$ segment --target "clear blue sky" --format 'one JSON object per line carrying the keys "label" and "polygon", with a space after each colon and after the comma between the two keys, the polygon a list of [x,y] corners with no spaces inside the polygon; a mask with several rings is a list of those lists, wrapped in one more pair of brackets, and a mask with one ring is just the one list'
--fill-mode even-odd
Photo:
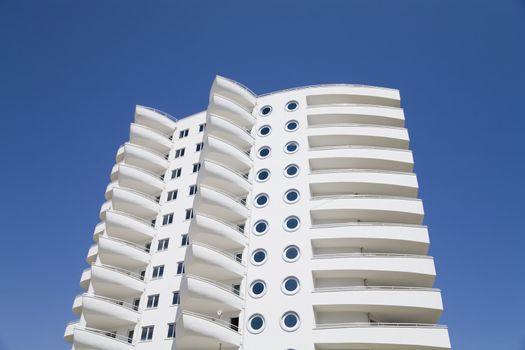
{"label": "clear blue sky", "polygon": [[438,275],[436,286],[442,288],[445,310],[441,322],[449,325],[453,348],[469,350],[525,349],[524,161],[525,97],[525,0],[471,1],[420,0],[410,1],[262,1],[257,4],[247,1],[212,1],[182,6],[183,1],[0,1],[1,200],[2,242],[0,291],[0,350],[43,349],[68,349],[62,338],[66,322],[74,318],[70,310],[80,277],[117,148],[127,139],[135,104],[151,105],[179,117],[205,109],[213,75],[220,74],[238,80],[258,93],[309,84],[348,82],[400,88],[424,203]]}

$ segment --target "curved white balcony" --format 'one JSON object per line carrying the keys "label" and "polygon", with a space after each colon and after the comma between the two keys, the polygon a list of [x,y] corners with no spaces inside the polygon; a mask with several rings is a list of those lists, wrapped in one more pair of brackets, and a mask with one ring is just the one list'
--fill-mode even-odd
{"label": "curved white balcony", "polygon": [[[99,222],[95,227],[93,233],[93,239],[95,242],[98,241],[98,237],[102,234],[103,234],[106,228],[105,222],[103,221],[101,222]],[[104,215],[107,216],[108,211],[107,213],[106,211]]]}
{"label": "curved white balcony", "polygon": [[231,144],[224,140],[222,140],[213,136],[208,136],[206,144],[203,151],[203,158],[222,164],[239,172],[246,173],[251,167],[252,161],[247,152]]}
{"label": "curved white balcony", "polygon": [[312,87],[306,97],[308,106],[342,104],[355,104],[374,105],[400,108],[400,98],[399,91],[394,89],[368,86],[346,85],[328,85],[324,86]]}
{"label": "curved white balcony", "polygon": [[194,201],[194,207],[198,212],[215,216],[230,222],[235,223],[241,221],[245,221],[249,214],[249,209],[246,207],[245,202],[242,198],[236,197],[221,191],[217,189],[201,185]]}
{"label": "curved white balcony", "polygon": [[139,268],[140,267],[146,267],[151,259],[149,252],[144,246],[140,246],[127,241],[110,237],[106,237],[100,236],[98,243],[98,254],[101,263],[107,265],[114,266],[130,270]]}
{"label": "curved white balcony", "polygon": [[407,129],[403,128],[360,124],[325,124],[312,126],[308,130],[308,140],[310,147],[346,146],[344,145],[365,146],[404,149],[408,149],[409,143],[409,137]]}
{"label": "curved white balcony", "polygon": [[400,349],[423,350],[445,350],[451,348],[447,328],[443,326],[423,324],[397,323],[334,323],[330,324],[317,324],[314,328],[312,339],[316,349],[321,350],[352,349],[356,349],[369,348],[391,350]]}
{"label": "curved white balcony", "polygon": [[72,308],[72,312],[77,315],[80,315],[82,311],[82,294],[80,294],[75,297]]}
{"label": "curved white balcony", "polygon": [[331,146],[333,147],[311,148],[308,153],[310,168],[312,170],[345,169],[372,169],[403,172],[412,172],[414,163],[411,151],[387,148],[367,147],[354,146],[350,147],[346,146]]}
{"label": "curved white balcony", "polygon": [[233,326],[222,320],[209,316],[199,314],[187,311],[183,311],[178,318],[176,323],[177,345],[177,349],[189,349],[214,350],[219,348],[219,344],[224,349],[238,348],[241,344],[242,336]]}
{"label": "curved white balcony", "polygon": [[234,101],[245,108],[249,110],[253,108],[256,103],[256,96],[246,87],[239,83],[224,77],[220,76],[216,76],[212,85],[210,96],[216,94],[224,96]]}
{"label": "curved white balcony", "polygon": [[250,191],[251,187],[247,175],[225,166],[225,165],[208,160],[205,160],[202,164],[199,179],[199,184],[220,189],[235,196],[245,196]]}
{"label": "curved white balcony", "polygon": [[127,270],[111,266],[95,264],[91,266],[92,284],[94,290],[97,295],[102,295],[106,297],[118,299],[143,292],[145,285],[144,278],[138,274]]}
{"label": "curved white balcony", "polygon": [[165,184],[161,176],[144,169],[131,165],[121,163],[117,165],[117,170],[110,180],[114,181],[118,181],[118,187],[131,189],[154,196],[160,195],[165,185]]}
{"label": "curved white balcony", "polygon": [[86,262],[89,264],[91,264],[95,262],[98,254],[98,244],[94,243],[96,244],[91,245],[91,246],[88,251],[87,257],[86,258]]}
{"label": "curved white balcony", "polygon": [[[111,200],[108,200],[102,204],[100,210],[99,214],[99,218],[100,220],[104,220],[106,213],[106,212],[112,208],[112,204]],[[111,192],[113,189],[112,187]]]}
{"label": "curved white balcony", "polygon": [[207,215],[197,212],[189,228],[189,234],[192,239],[220,249],[237,249],[244,248],[247,244],[247,238],[243,229],[238,226],[225,221],[219,218]]}
{"label": "curved white balcony", "polygon": [[217,95],[213,94],[210,95],[210,99],[208,107],[208,113],[217,115],[229,120],[243,128],[247,129],[252,127],[255,122],[255,119],[251,112],[235,102],[227,98]]}
{"label": "curved white balcony", "polygon": [[240,148],[244,149],[249,148],[254,144],[254,138],[250,135],[249,131],[245,129],[225,118],[212,114],[210,114],[207,119],[206,128],[208,135],[212,135],[229,142],[235,145]]}
{"label": "curved white balcony", "polygon": [[149,107],[137,105],[135,109],[135,123],[152,128],[168,136],[171,136],[176,128],[176,122],[172,116],[166,113],[156,109]]}
{"label": "curved white balcony", "polygon": [[86,322],[90,327],[106,329],[112,329],[119,328],[126,325],[132,325],[138,323],[139,317],[138,308],[131,304],[115,299],[94,295],[86,294],[81,294],[82,312],[83,316]]}
{"label": "curved white balcony", "polygon": [[375,196],[361,195],[343,195],[339,196],[333,195],[334,196],[314,197],[310,202],[310,210],[312,222],[321,224],[325,223],[350,221],[353,219],[357,221],[372,222],[380,222],[410,224],[420,225],[422,223],[424,216],[422,201],[418,199],[402,197]]}
{"label": "curved white balcony", "polygon": [[109,236],[121,239],[135,243],[140,243],[152,240],[156,233],[156,230],[151,221],[146,220],[121,211],[110,210],[106,212],[105,219],[105,229],[108,235]]}
{"label": "curved white balcony", "polygon": [[72,343],[75,329],[79,327],[80,325],[79,319],[74,321],[72,321],[67,324],[64,334],[64,340],[70,343]]}
{"label": "curved white balcony", "polygon": [[135,347],[128,338],[120,335],[114,335],[107,331],[84,327],[79,327],[74,329],[74,349],[77,350],[125,350],[134,349]]}
{"label": "curved white balcony", "polygon": [[[119,187],[118,182],[119,181],[112,181],[107,185],[104,196],[106,200],[110,200],[112,196],[112,191],[115,187]],[[114,169],[118,169],[118,168],[117,164],[114,168]],[[113,171],[111,177],[113,178]]]}
{"label": "curved white balcony", "polygon": [[124,163],[148,170],[160,175],[164,174],[169,164],[169,162],[166,155],[136,144],[126,143],[120,148],[116,158],[117,163]]}
{"label": "curved white balcony", "polygon": [[240,311],[243,307],[243,298],[233,290],[232,286],[219,283],[213,280],[207,279],[197,276],[185,274],[181,282],[180,289],[181,293],[184,297],[181,303],[181,307],[185,310],[201,313],[212,313],[219,309],[228,312]]}
{"label": "curved white balcony", "polygon": [[131,123],[130,128],[130,142],[164,154],[170,151],[172,147],[172,142],[167,136],[160,133],[154,129],[139,124]]}
{"label": "curved white balcony", "polygon": [[432,324],[438,321],[443,309],[441,294],[438,289],[382,286],[355,286],[347,287],[316,288],[312,294],[312,304],[316,313],[330,313],[361,312],[370,313],[374,318],[387,322],[404,322],[427,323]]}
{"label": "curved white balcony", "polygon": [[81,275],[80,282],[80,286],[82,289],[86,289],[88,288],[92,278],[92,273],[91,268],[87,268],[85,269],[84,269]]}
{"label": "curved white balcony", "polygon": [[397,108],[377,106],[350,104],[340,104],[336,105],[325,105],[309,106],[307,113],[308,125],[330,124],[345,123],[372,124],[400,127],[404,127],[404,114],[403,109]]}
{"label": "curved white balcony", "polygon": [[418,183],[416,175],[412,173],[393,172],[389,171],[341,169],[339,170],[323,170],[311,172],[309,176],[310,190],[313,197],[317,196],[353,194],[372,195],[384,195],[408,197],[415,198],[418,194]]}
{"label": "curved white balcony", "polygon": [[325,279],[325,281],[353,278],[356,279],[366,279],[369,285],[388,285],[395,286],[432,287],[436,274],[434,264],[432,257],[426,256],[393,254],[349,253],[338,253],[334,254],[318,254],[313,256],[312,261],[312,269],[314,278],[319,279]]}
{"label": "curved white balcony", "polygon": [[112,208],[115,210],[124,212],[146,219],[156,217],[160,209],[159,201],[155,197],[127,188],[113,188],[112,193]]}
{"label": "curved white balcony", "polygon": [[186,251],[185,264],[185,269],[186,273],[199,276],[210,279],[219,280],[235,279],[245,274],[245,267],[242,263],[238,261],[233,253],[226,252],[210,246],[194,241],[188,247]]}
{"label": "curved white balcony", "polygon": [[308,232],[313,250],[332,249],[343,247],[361,247],[366,251],[407,254],[426,255],[429,247],[429,238],[427,226],[413,225],[347,222],[323,225],[313,225]]}

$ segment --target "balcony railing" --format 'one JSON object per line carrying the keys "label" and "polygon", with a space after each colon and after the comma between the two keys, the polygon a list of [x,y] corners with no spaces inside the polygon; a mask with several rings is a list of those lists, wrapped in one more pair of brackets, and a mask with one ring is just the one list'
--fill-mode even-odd
{"label": "balcony railing", "polygon": [[355,172],[373,172],[391,174],[416,175],[412,172],[403,172],[390,170],[372,169],[364,169],[349,168],[345,169],[328,169],[314,170],[310,170],[309,174],[315,175],[314,174],[334,173]]}
{"label": "balcony railing", "polygon": [[111,212],[120,215],[126,216],[132,219],[139,221],[144,224],[148,226],[155,227],[155,225],[154,220],[147,220],[134,215],[129,213],[112,209]]}
{"label": "balcony railing", "polygon": [[124,164],[121,165],[123,166],[131,168],[132,168],[145,173],[157,179],[164,180],[164,174],[159,175],[149,170],[136,166],[124,163]]}
{"label": "balcony railing", "polygon": [[230,285],[225,284],[206,278],[190,274],[188,274],[184,275],[188,278],[190,278],[205,282],[210,284],[218,288],[228,292],[236,296],[241,297],[240,292],[239,290],[235,289]]}
{"label": "balcony railing", "polygon": [[108,237],[104,237],[104,238],[115,242],[120,243],[125,245],[143,252],[150,253],[150,249],[144,246],[139,245],[125,240],[109,236]]}
{"label": "balcony railing", "polygon": [[192,244],[203,247],[218,253],[239,264],[243,266],[245,266],[242,260],[242,258],[239,258],[235,253],[231,253],[203,243],[197,241],[193,241]]}
{"label": "balcony railing", "polygon": [[370,146],[348,145],[338,145],[336,146],[318,146],[310,147],[308,151],[330,150],[337,149],[366,149],[381,150],[392,151],[405,152],[410,153],[411,151],[407,149],[403,149],[387,147]]}
{"label": "balcony railing", "polygon": [[314,329],[323,329],[346,328],[353,328],[376,327],[395,327],[418,328],[436,328],[445,329],[448,327],[444,325],[435,324],[415,323],[402,323],[380,322],[358,322],[354,323],[336,323],[316,324]]}
{"label": "balcony railing", "polygon": [[238,326],[234,324],[232,324],[224,320],[218,318],[205,315],[189,311],[184,310],[183,312],[182,310],[182,315],[187,315],[195,317],[209,321],[228,329],[234,332],[238,333]]}
{"label": "balcony railing", "polygon": [[77,328],[77,329],[81,330],[95,334],[105,336],[109,338],[115,339],[116,341],[120,341],[120,342],[132,345],[132,338],[127,337],[103,330],[93,328],[85,327],[79,328],[81,327]]}
{"label": "balcony railing", "polygon": [[80,296],[85,297],[106,301],[123,307],[133,311],[138,311],[138,307],[139,306],[116,299],[106,297],[97,295],[95,295],[84,293],[85,294],[80,294]]}
{"label": "balcony railing", "polygon": [[208,218],[212,220],[217,221],[227,226],[240,233],[244,236],[245,234],[244,225],[236,225],[226,221],[220,218],[210,215],[201,213],[197,213],[197,215]]}
{"label": "balcony railing", "polygon": [[237,128],[241,129],[250,139],[254,140],[254,138],[251,134],[251,129],[246,128],[242,127],[227,119],[216,114],[212,113],[210,113],[210,116],[220,119],[225,122],[232,125]]}
{"label": "balcony railing", "polygon": [[313,292],[319,293],[328,292],[356,291],[372,291],[376,290],[381,291],[421,291],[436,292],[440,292],[440,289],[434,288],[417,287],[401,286],[339,286],[337,287],[326,287],[314,288]]}
{"label": "balcony railing", "polygon": [[397,89],[395,89],[383,87],[372,86],[359,84],[344,84],[340,83],[342,84],[325,84],[309,85],[300,87],[296,87],[277,91],[272,92],[259,95],[256,97],[260,97],[267,96],[279,93],[294,91],[308,89],[313,88],[334,87],[338,87],[361,88],[367,88],[385,90],[397,91]]}
{"label": "balcony railing", "polygon": [[246,198],[241,197],[237,197],[227,193],[214,187],[212,187],[204,185],[200,185],[201,188],[209,189],[209,190],[217,192],[227,197],[240,204],[244,206],[246,206]]}
{"label": "balcony railing", "polygon": [[325,228],[333,227],[356,226],[391,226],[408,227],[412,227],[425,228],[428,226],[424,225],[411,224],[397,223],[373,222],[357,221],[349,221],[347,222],[341,222],[321,224],[312,224],[311,227],[312,229]]}
{"label": "balcony railing", "polygon": [[240,171],[233,169],[221,163],[215,162],[217,161],[209,160],[208,159],[204,161],[207,162],[214,164],[230,171],[249,181],[249,178],[248,174],[240,172]]}
{"label": "balcony railing", "polygon": [[137,195],[152,201],[156,203],[159,203],[160,199],[159,197],[155,197],[155,196],[144,193],[127,187],[117,187],[117,189],[122,189],[122,190],[131,192]]}
{"label": "balcony railing", "polygon": [[244,154],[251,160],[252,160],[250,150],[245,150],[235,145],[230,142],[218,137],[211,135],[210,136],[218,140],[227,144],[236,149]]}
{"label": "balcony railing", "polygon": [[173,121],[177,121],[177,119],[171,115],[167,113],[152,107],[145,106],[141,105],[136,105],[139,107],[141,107],[147,109],[151,111],[153,111],[166,117],[173,120]]}
{"label": "balcony railing", "polygon": [[353,123],[328,123],[326,124],[317,124],[309,125],[309,128],[316,128],[337,127],[365,127],[376,128],[393,129],[400,130],[404,130],[407,128],[394,126],[384,125],[373,124]]}
{"label": "balcony railing", "polygon": [[313,254],[312,259],[321,259],[344,258],[360,258],[364,257],[371,258],[405,258],[428,259],[433,259],[433,257],[426,255],[401,254],[392,253],[323,253],[319,254]]}
{"label": "balcony railing", "polygon": [[132,278],[136,279],[140,281],[144,281],[144,276],[130,271],[128,270],[112,266],[103,264],[92,265],[115,271],[116,272],[126,275]]}
{"label": "balcony railing", "polygon": [[164,154],[155,150],[149,148],[133,143],[128,142],[124,144],[124,146],[128,145],[130,146],[139,148],[143,150],[154,154],[166,160],[169,158],[169,154]]}

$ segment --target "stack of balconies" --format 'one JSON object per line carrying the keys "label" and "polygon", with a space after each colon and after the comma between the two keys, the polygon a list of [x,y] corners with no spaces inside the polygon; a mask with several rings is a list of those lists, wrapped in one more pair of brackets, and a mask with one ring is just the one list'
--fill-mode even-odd
{"label": "stack of balconies", "polygon": [[418,199],[418,184],[413,169],[413,159],[410,150],[408,133],[404,126],[403,110],[399,108],[398,91],[368,87],[348,87],[348,93],[331,93],[329,87],[322,93],[307,97],[307,108],[310,175],[309,174],[311,228],[309,232],[312,251],[311,265],[314,289],[311,299],[315,317],[314,338],[315,348],[320,350],[342,348],[382,348],[445,349],[450,347],[446,327],[435,325],[443,310],[440,291],[432,288],[435,277],[434,260],[427,255],[429,242],[427,228],[422,225],[424,214],[422,202]]}
{"label": "stack of balconies", "polygon": [[245,252],[247,245],[247,237],[244,226],[249,214],[246,200],[251,191],[250,172],[252,164],[250,153],[254,140],[250,133],[255,121],[252,112],[255,102],[255,96],[245,88],[225,78],[217,77],[210,92],[210,102],[208,107],[204,146],[198,180],[199,190],[194,202],[194,216],[189,229],[190,245],[186,251],[185,262],[185,272],[180,289],[181,301],[178,311],[176,326],[178,349],[194,348],[205,349],[232,349],[240,347],[242,337],[239,325],[239,317],[244,304],[244,292],[242,287],[246,272]]}
{"label": "stack of balconies", "polygon": [[139,310],[141,297],[145,288],[145,273],[151,258],[149,249],[152,240],[156,234],[155,223],[160,208],[159,199],[164,187],[164,176],[168,166],[168,155],[172,147],[171,139],[176,127],[176,122],[167,114],[147,107],[137,106],[135,116],[135,122],[130,125],[130,141],[119,148],[116,157],[116,163],[111,172],[111,181],[105,192],[106,201],[100,211],[100,222],[95,228],[93,236],[95,243],[88,252],[87,261],[91,266],[83,272],[79,286],[87,290],[74,300],[73,312],[80,315],[80,320],[69,324],[66,330],[65,339],[73,343],[76,350],[89,349],[129,349],[134,347],[133,332],[140,318]]}

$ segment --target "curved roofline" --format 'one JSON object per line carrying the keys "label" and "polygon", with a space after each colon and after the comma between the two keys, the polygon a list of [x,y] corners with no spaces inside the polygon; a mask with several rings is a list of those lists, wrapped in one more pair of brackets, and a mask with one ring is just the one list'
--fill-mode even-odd
{"label": "curved roofline", "polygon": [[274,94],[287,92],[291,91],[308,89],[312,88],[335,87],[352,87],[371,88],[375,89],[388,90],[398,92],[398,89],[378,86],[373,86],[361,84],[333,83],[335,84],[319,84],[296,87],[279,90],[258,95],[255,95],[258,97],[256,98],[268,96]]}

